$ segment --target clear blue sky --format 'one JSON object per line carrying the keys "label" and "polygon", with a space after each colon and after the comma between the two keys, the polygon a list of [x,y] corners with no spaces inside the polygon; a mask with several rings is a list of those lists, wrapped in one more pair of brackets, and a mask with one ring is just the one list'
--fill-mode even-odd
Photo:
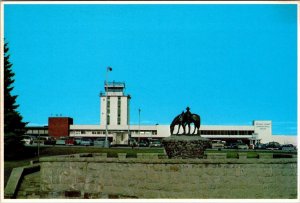
{"label": "clear blue sky", "polygon": [[203,125],[251,125],[253,120],[273,120],[273,134],[297,134],[297,5],[292,5],[5,5],[4,34],[9,45],[13,70],[16,74],[14,93],[18,95],[19,111],[30,125],[45,125],[49,116],[57,114],[73,117],[75,124],[100,124],[99,92],[104,90],[104,83],[107,65],[114,69],[109,75],[109,80],[122,81],[126,82],[126,92],[132,96],[131,105],[131,124],[138,124],[138,109],[141,108],[141,124],[169,124],[175,116],[189,106],[192,112],[201,115]]}

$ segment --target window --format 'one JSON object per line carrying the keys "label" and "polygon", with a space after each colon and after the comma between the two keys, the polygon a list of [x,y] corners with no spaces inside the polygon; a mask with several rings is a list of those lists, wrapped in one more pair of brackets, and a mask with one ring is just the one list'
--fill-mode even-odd
{"label": "window", "polygon": [[110,115],[107,115],[107,125],[110,125]]}
{"label": "window", "polygon": [[118,110],[117,114],[118,112],[117,124],[120,125],[121,123],[121,97],[118,97]]}
{"label": "window", "polygon": [[107,97],[107,108],[110,108],[110,97]]}

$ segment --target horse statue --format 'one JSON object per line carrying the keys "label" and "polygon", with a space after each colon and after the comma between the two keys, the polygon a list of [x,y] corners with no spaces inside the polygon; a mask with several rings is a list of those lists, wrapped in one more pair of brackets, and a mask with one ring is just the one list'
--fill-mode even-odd
{"label": "horse statue", "polygon": [[170,131],[172,135],[174,131],[174,128],[177,124],[178,126],[178,130],[176,134],[179,134],[180,127],[182,127],[185,135],[185,127],[183,121],[184,116],[184,112],[182,110],[182,113],[175,117],[172,122],[170,126]]}
{"label": "horse statue", "polygon": [[[190,120],[187,120],[185,124],[188,125],[188,133],[186,134],[190,134],[190,125],[192,122],[194,125],[194,129],[192,133],[191,134],[195,134],[196,128],[198,130],[200,129],[200,125],[201,119],[200,121],[200,116],[196,114],[191,114],[191,115],[189,119]],[[198,133],[198,132],[196,133],[197,135]]]}
{"label": "horse statue", "polygon": [[[200,128],[200,124],[201,120],[199,115],[195,114],[192,114],[189,107],[187,107],[185,113],[183,112],[174,118],[170,126],[170,128],[171,136],[174,132],[174,128],[177,124],[178,126],[177,136],[179,134],[180,128],[181,126],[183,129],[183,135],[187,134],[186,133],[186,125],[188,125],[188,135],[193,134],[195,134],[196,129],[197,129],[197,133],[196,133],[197,135]],[[193,133],[190,133],[191,128],[191,124],[195,125],[194,126],[194,130]]]}

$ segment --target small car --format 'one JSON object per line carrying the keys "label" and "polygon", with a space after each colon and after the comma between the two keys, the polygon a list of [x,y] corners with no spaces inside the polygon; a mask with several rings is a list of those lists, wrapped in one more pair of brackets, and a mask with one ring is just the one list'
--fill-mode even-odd
{"label": "small car", "polygon": [[282,147],[281,146],[278,142],[269,142],[266,147],[266,149],[271,150],[278,150]]}
{"label": "small car", "polygon": [[31,145],[33,142],[33,138],[29,136],[25,135],[21,137],[23,137],[23,139],[21,141],[26,145]]}
{"label": "small car", "polygon": [[94,146],[103,147],[104,147],[105,143],[105,138],[98,138],[94,140]]}
{"label": "small car", "polygon": [[42,136],[38,136],[40,137],[37,137],[33,139],[33,143],[31,144],[38,145],[39,144],[40,145],[44,145],[44,143],[47,139],[47,137]]}
{"label": "small car", "polygon": [[148,147],[149,145],[149,143],[145,140],[141,140],[138,144],[139,147]]}
{"label": "small car", "polygon": [[214,149],[221,149],[225,148],[225,143],[221,140],[212,140],[211,143],[211,148]]}
{"label": "small car", "polygon": [[83,138],[79,137],[76,137],[74,143],[76,145],[80,145],[81,143],[81,139]]}
{"label": "small car", "polygon": [[295,151],[296,150],[296,146],[295,148],[292,144],[284,144],[286,145],[282,145],[281,150],[286,151]]}
{"label": "small car", "polygon": [[129,146],[132,147],[132,148],[137,146],[138,144],[136,140],[134,139],[136,138],[130,138],[128,142]]}
{"label": "small car", "polygon": [[64,137],[59,137],[61,138],[57,139],[55,144],[58,145],[65,145],[66,143],[66,139],[68,138]]}
{"label": "small car", "polygon": [[248,150],[249,148],[250,147],[246,144],[242,143],[238,143],[237,146],[238,149]]}
{"label": "small car", "polygon": [[80,145],[83,146],[89,146],[93,145],[93,142],[91,138],[82,138],[81,141]]}
{"label": "small car", "polygon": [[75,138],[71,137],[69,137],[65,140],[65,144],[68,145],[75,145]]}
{"label": "small car", "polygon": [[160,140],[151,140],[149,146],[150,147],[162,147],[162,144]]}
{"label": "small car", "polygon": [[266,144],[258,143],[260,144],[257,144],[255,145],[255,149],[266,149]]}
{"label": "small car", "polygon": [[48,139],[44,141],[44,145],[55,145],[56,144],[56,140],[52,137],[49,137]]}

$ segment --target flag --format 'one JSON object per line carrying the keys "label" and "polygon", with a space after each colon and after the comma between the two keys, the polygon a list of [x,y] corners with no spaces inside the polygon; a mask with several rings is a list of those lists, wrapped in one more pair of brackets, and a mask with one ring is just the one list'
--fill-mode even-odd
{"label": "flag", "polygon": [[112,71],[112,68],[111,67],[107,67],[107,71]]}

